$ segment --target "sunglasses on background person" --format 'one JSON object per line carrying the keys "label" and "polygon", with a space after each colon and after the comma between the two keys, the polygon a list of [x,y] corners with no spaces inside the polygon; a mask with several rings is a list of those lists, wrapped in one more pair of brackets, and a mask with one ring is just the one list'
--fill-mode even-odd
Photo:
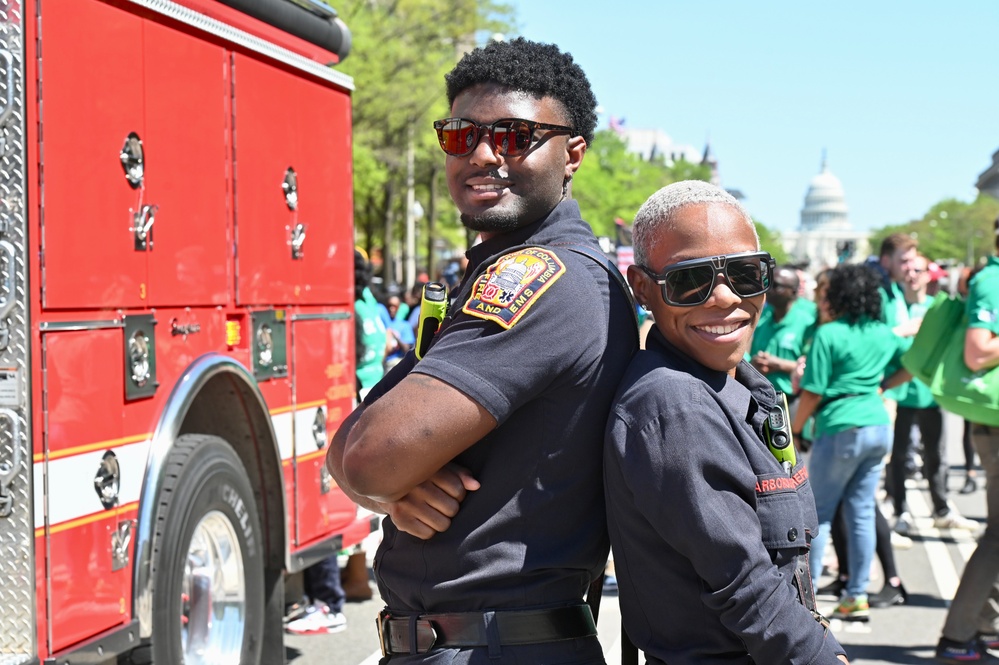
{"label": "sunglasses on background person", "polygon": [[647,267],[637,266],[660,285],[664,302],[670,306],[685,307],[701,305],[708,300],[716,285],[717,274],[723,274],[731,290],[737,295],[744,298],[760,295],[768,291],[771,286],[776,263],[768,252],[746,252],[688,260],[666,266],[659,275]]}
{"label": "sunglasses on background person", "polygon": [[572,135],[574,131],[571,127],[537,122],[516,118],[501,119],[489,124],[480,123],[464,118],[447,118],[433,122],[442,149],[449,155],[460,157],[470,154],[478,144],[483,131],[488,132],[492,149],[500,155],[512,157],[522,155],[536,142],[535,133],[539,131],[546,131]]}

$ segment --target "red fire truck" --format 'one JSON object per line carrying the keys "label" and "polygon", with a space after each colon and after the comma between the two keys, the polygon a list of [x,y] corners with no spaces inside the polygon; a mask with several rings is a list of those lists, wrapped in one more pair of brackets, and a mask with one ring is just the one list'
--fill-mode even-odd
{"label": "red fire truck", "polygon": [[284,577],[367,537],[374,525],[333,483],[323,466],[327,439],[353,406],[354,376],[351,79],[331,66],[349,51],[350,33],[330,8],[316,0],[0,0],[0,663],[93,663],[120,658],[158,663],[283,663]]}

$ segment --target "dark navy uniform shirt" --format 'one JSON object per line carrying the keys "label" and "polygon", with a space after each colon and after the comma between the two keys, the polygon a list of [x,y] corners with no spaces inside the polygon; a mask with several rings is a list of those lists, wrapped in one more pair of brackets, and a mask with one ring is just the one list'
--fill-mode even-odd
{"label": "dark navy uniform shirt", "polygon": [[738,365],[735,378],[700,365],[671,346],[657,329],[651,329],[645,349],[635,357],[623,381],[608,424],[605,452],[605,479],[609,524],[624,625],[631,639],[651,662],[671,665],[725,663],[836,663],[842,647],[799,600],[799,585],[810,584],[805,564],[806,534],[817,533],[817,517],[806,468],[801,461],[788,474],[763,442],[763,424],[776,398],[771,383],[745,361]]}
{"label": "dark navy uniform shirt", "polygon": [[[580,218],[577,203],[566,200],[539,222],[485,241],[469,250],[467,272],[432,348],[411,370],[438,378],[471,397],[497,420],[498,427],[455,459],[481,481],[481,488],[467,495],[449,529],[425,541],[399,531],[387,519],[375,564],[380,593],[394,613],[459,611],[567,605],[580,600],[590,580],[602,571],[609,549],[602,492],[602,435],[614,393],[637,345],[632,305],[603,267],[563,246],[577,243],[600,251],[590,227]],[[387,385],[399,379],[396,371],[384,378]]]}

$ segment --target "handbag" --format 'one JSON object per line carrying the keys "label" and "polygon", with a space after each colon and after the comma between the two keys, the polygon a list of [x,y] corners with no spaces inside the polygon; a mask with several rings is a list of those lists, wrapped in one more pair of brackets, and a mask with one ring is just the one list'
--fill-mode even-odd
{"label": "handbag", "polygon": [[908,371],[928,386],[939,406],[972,422],[999,427],[999,366],[972,372],[964,362],[965,335],[968,323],[963,299],[942,293],[937,295],[926,313],[911,347],[902,357],[901,362]]}

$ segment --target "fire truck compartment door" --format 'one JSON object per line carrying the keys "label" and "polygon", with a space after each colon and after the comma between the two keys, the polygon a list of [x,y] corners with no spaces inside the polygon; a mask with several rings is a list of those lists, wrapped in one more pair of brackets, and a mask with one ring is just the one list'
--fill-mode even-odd
{"label": "fire truck compartment door", "polygon": [[147,254],[149,263],[149,304],[155,307],[226,304],[229,286],[228,225],[227,145],[229,106],[228,56],[222,47],[149,20],[144,25],[145,136],[147,201],[158,206],[153,233],[153,246]]}
{"label": "fire truck compartment door", "polygon": [[303,304],[353,303],[353,293],[349,280],[342,276],[353,274],[353,237],[352,162],[350,101],[349,95],[308,80],[298,80],[300,102],[297,107],[298,174],[299,200],[298,221],[306,226],[307,236],[300,259],[296,262],[299,267],[296,302]]}
{"label": "fire truck compartment door", "polygon": [[[40,561],[47,561],[49,591],[47,607],[52,639],[50,654],[131,620],[131,567],[115,568],[115,540],[122,516],[134,515],[148,451],[148,435],[125,437],[123,412],[121,408],[123,375],[121,328],[45,332],[42,337],[45,391],[48,397],[43,423],[44,431],[46,492],[44,496],[44,538],[37,543]],[[121,475],[114,503],[95,484],[110,450]],[[45,579],[39,579],[39,589],[45,588]]]}
{"label": "fire truck compartment door", "polygon": [[[41,114],[45,161],[43,210],[44,304],[46,308],[117,307],[224,304],[229,286],[227,153],[229,89],[226,49],[178,29],[98,0],[42,0],[41,43],[44,98]],[[128,136],[133,133],[142,141],[143,180],[134,186],[126,179],[120,154]],[[138,243],[133,229],[150,216],[142,211],[156,214],[147,243]]]}
{"label": "fire truck compartment door", "polygon": [[[354,301],[349,279],[342,276],[351,275],[353,254],[350,111],[350,98],[346,93],[291,74],[279,66],[236,53],[234,60],[235,96],[234,107],[236,200],[237,274],[237,301],[245,306],[271,303],[348,304]],[[297,183],[297,203],[290,205],[283,189],[288,169],[293,169]],[[304,241],[297,252],[293,244],[304,231]]]}
{"label": "fire truck compartment door", "polygon": [[292,317],[292,356],[291,369],[295,386],[294,452],[295,460],[295,546],[301,546],[332,532],[340,533],[356,519],[357,508],[338,487],[325,468],[325,458],[329,440],[352,409],[356,387],[353,369],[352,332],[353,320],[351,312],[345,310],[306,318]]}
{"label": "fire truck compartment door", "polygon": [[67,3],[56,0],[42,0],[40,75],[44,82],[44,103],[41,109],[42,147],[44,151],[42,248],[44,256],[43,305],[50,308],[141,306],[146,278],[146,256],[133,248],[132,216],[140,206],[139,193],[125,179],[119,153],[130,131],[145,136],[142,59],[143,43],[142,18],[123,10],[94,0]]}

